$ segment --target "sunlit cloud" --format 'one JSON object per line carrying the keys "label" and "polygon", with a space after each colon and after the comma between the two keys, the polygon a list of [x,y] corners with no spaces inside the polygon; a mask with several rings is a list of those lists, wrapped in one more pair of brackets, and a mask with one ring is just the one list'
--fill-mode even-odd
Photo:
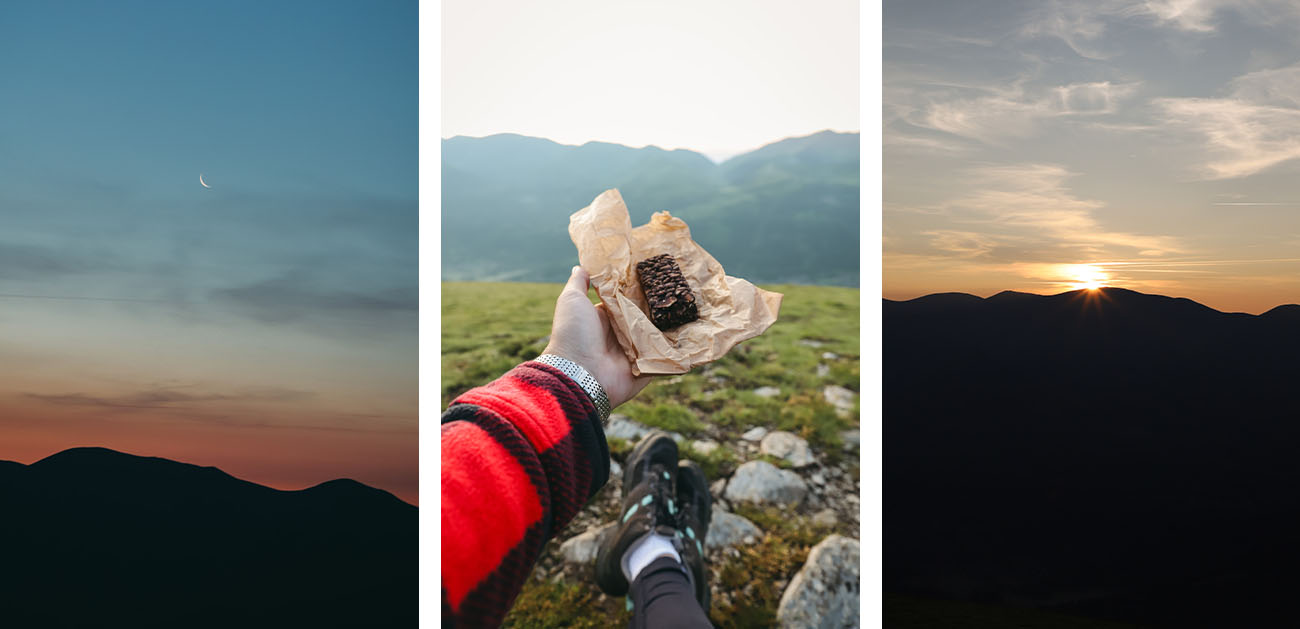
{"label": "sunlit cloud", "polygon": [[1050,243],[1074,245],[1097,253],[1110,245],[1138,250],[1139,255],[1160,255],[1179,252],[1183,246],[1172,236],[1137,234],[1104,229],[1092,213],[1105,205],[1102,201],[1077,198],[1064,184],[1072,174],[1060,166],[1045,164],[1021,164],[973,169],[970,173],[970,181],[977,186],[967,194],[946,203],[945,207],[954,212],[973,213],[973,219],[995,226],[1027,229]]}
{"label": "sunlit cloud", "polygon": [[1283,20],[1293,20],[1300,16],[1300,7],[1291,0],[1147,0],[1142,7],[1141,12],[1155,17],[1158,24],[1189,32],[1208,33],[1217,30],[1220,13],[1233,12],[1250,22],[1270,24]]}

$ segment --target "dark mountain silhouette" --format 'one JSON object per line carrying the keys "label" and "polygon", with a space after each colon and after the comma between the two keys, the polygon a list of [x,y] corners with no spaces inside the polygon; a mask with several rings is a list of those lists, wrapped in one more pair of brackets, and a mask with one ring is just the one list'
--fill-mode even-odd
{"label": "dark mountain silhouette", "polygon": [[282,491],[237,479],[217,469],[93,448],[73,448],[28,465],[0,461],[0,539],[6,540],[0,572],[0,595],[5,626],[415,626],[418,608],[417,509],[390,494],[350,480],[330,481],[302,491]]}
{"label": "dark mountain silhouette", "polygon": [[1037,607],[1092,617],[1171,627],[1283,626],[1300,616],[1292,604],[1300,584],[1300,323],[1297,305],[1282,306],[1260,316],[1220,312],[1192,301],[1110,288],[1042,296],[1005,292],[986,299],[950,294],[883,303],[884,582],[886,591],[917,596]]}
{"label": "dark mountain silhouette", "polygon": [[633,226],[644,224],[655,211],[667,210],[689,222],[693,237],[723,264],[729,274],[756,281],[856,285],[858,280],[859,170],[859,134],[825,131],[805,137],[783,139],[716,165],[700,153],[654,147],[635,148],[595,141],[573,147],[538,138],[503,133],[482,138],[454,137],[442,141],[442,189],[443,279],[458,281],[508,280],[529,281],[564,281],[577,255],[567,232],[568,217],[608,188],[618,188],[628,205]]}

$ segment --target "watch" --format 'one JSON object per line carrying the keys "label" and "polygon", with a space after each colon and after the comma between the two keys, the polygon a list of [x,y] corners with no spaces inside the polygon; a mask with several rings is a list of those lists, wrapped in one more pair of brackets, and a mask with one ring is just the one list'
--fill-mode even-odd
{"label": "watch", "polygon": [[558,369],[576,383],[586,392],[592,401],[599,415],[602,426],[607,425],[611,410],[609,398],[601,385],[588,371],[576,362],[554,354],[543,354],[533,360]]}

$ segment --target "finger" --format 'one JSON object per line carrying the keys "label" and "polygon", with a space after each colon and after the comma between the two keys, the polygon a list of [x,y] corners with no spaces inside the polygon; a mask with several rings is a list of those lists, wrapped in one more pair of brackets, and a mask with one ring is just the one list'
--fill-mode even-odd
{"label": "finger", "polygon": [[586,294],[589,284],[589,274],[580,266],[574,266],[565,288],[565,290],[575,290],[582,294]]}

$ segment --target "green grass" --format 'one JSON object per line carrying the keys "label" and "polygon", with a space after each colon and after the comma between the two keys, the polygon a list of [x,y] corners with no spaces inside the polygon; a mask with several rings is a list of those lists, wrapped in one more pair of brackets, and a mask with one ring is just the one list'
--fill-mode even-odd
{"label": "green grass", "polygon": [[[789,430],[807,438],[824,462],[838,462],[842,456],[839,431],[858,427],[857,415],[843,419],[823,400],[822,389],[831,384],[859,390],[859,290],[849,288],[781,285],[763,287],[785,294],[779,319],[764,335],[742,343],[721,359],[684,375],[657,378],[635,399],[616,410],[634,420],[696,439],[706,438],[725,443],[737,441],[741,433],[755,426]],[[442,400],[444,407],[458,394],[492,380],[514,366],[541,353],[549,333],[558,284],[490,283],[443,283],[442,288]],[[812,525],[808,514],[741,507],[737,510],[766,532],[756,545],[741,548],[739,556],[710,566],[713,581],[730,595],[730,604],[714,604],[712,619],[722,627],[767,626],[773,624],[781,592],[775,583],[791,578],[802,564],[810,547],[832,532]],[[530,577],[505,624],[511,627],[598,627],[627,625],[624,601],[602,596],[593,583],[540,581]],[[746,460],[724,446],[706,456],[684,443],[680,456],[698,461],[710,480],[729,473]],[[611,439],[612,457],[622,460],[634,444]],[[765,386],[778,388],[781,394],[767,399],[752,392]],[[817,367],[824,364],[829,373],[819,377]],[[558,543],[551,542],[546,552],[553,552]],[[602,509],[595,500],[587,509]],[[824,351],[838,356],[824,359]]]}
{"label": "green grass", "polygon": [[529,579],[510,611],[503,621],[502,627],[526,629],[556,629],[561,628],[584,629],[604,629],[611,627],[628,625],[631,617],[619,598],[618,604],[607,598],[603,601],[593,588],[575,584],[556,583]]}

